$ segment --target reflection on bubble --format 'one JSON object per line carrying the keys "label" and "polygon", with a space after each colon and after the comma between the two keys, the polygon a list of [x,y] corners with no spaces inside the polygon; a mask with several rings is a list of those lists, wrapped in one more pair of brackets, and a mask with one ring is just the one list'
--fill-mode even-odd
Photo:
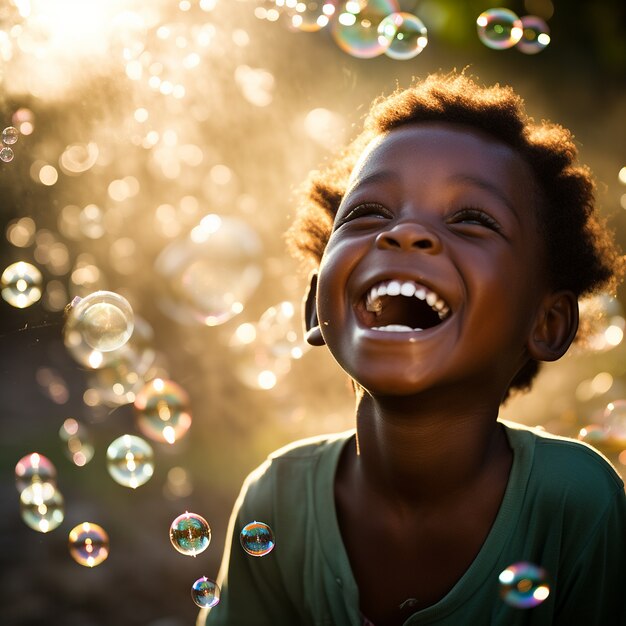
{"label": "reflection on bubble", "polygon": [[528,562],[519,562],[509,566],[499,574],[500,590],[500,595],[507,604],[516,608],[532,608],[542,603],[549,595],[549,587],[547,583],[547,574],[543,568]]}
{"label": "reflection on bubble", "polygon": [[208,548],[211,540],[211,531],[208,523],[203,517],[194,513],[186,512],[174,519],[170,527],[169,534],[171,543],[177,551],[185,555],[194,557],[201,553]]}
{"label": "reflection on bubble", "polygon": [[163,311],[175,321],[183,323],[200,323],[210,326],[222,324],[243,311],[245,303],[256,289],[262,277],[259,261],[262,250],[259,238],[255,231],[243,221],[233,217],[223,217],[211,214],[204,217],[187,238],[173,242],[162,251],[155,262],[155,268],[161,279],[162,295],[158,302]]}
{"label": "reflection on bubble", "polygon": [[385,54],[389,57],[396,60],[407,60],[419,55],[428,43],[426,27],[419,18],[412,14],[404,12],[398,12],[388,16],[381,21],[378,27],[378,34],[385,48]]}
{"label": "reflection on bubble", "polygon": [[331,32],[336,43],[343,51],[357,58],[372,58],[383,54],[388,47],[389,43],[387,39],[379,37],[378,27],[382,20],[391,14],[400,12],[396,0],[349,0],[339,2],[334,20],[331,26]]}
{"label": "reflection on bubble", "polygon": [[220,597],[220,588],[214,581],[204,576],[194,582],[191,589],[191,595],[195,604],[201,608],[210,608],[215,606],[219,603]]}
{"label": "reflection on bubble", "polygon": [[123,486],[129,487],[134,489],[144,484],[152,477],[154,470],[154,456],[152,448],[146,441],[136,436],[126,434],[114,440],[107,449],[107,466],[109,473],[116,482]]}
{"label": "reflection on bubble", "polygon": [[19,136],[19,132],[14,126],[10,126],[5,128],[2,132],[2,142],[7,145],[11,145],[15,144],[18,140]]}
{"label": "reflection on bubble", "polygon": [[133,310],[127,300],[116,293],[105,291],[98,291],[81,298],[75,298],[68,309],[65,330],[66,344],[75,345],[82,341],[95,351],[106,352],[117,350],[127,342],[133,332],[134,322]]}
{"label": "reflection on bubble", "polygon": [[240,534],[240,542],[245,552],[252,556],[261,557],[270,553],[273,549],[275,545],[274,535],[270,527],[266,523],[254,521],[244,526]]}
{"label": "reflection on bubble", "polygon": [[173,381],[157,378],[145,384],[137,396],[134,403],[137,425],[143,434],[153,440],[173,444],[186,434],[192,422],[192,418],[189,409],[189,397],[183,388]]}
{"label": "reflection on bubble", "polygon": [[86,426],[73,418],[67,418],[63,423],[59,431],[59,435],[61,439],[65,444],[64,451],[67,457],[76,465],[81,467],[87,464],[94,456],[94,447],[90,435]]}
{"label": "reflection on bubble", "polygon": [[15,469],[16,485],[19,492],[22,492],[25,488],[33,483],[55,483],[57,472],[55,467],[51,461],[46,457],[38,453],[34,452],[21,458],[16,465]]}
{"label": "reflection on bubble", "polygon": [[305,0],[297,3],[291,17],[291,23],[294,28],[306,32],[315,32],[327,26],[336,9],[336,0]]}
{"label": "reflection on bubble", "polygon": [[94,567],[106,560],[109,554],[109,537],[105,530],[97,524],[89,522],[83,522],[72,529],[69,534],[68,542],[70,554],[78,564],[88,567]]}
{"label": "reflection on bubble", "polygon": [[550,42],[549,28],[545,21],[537,16],[528,15],[521,18],[523,32],[522,36],[516,45],[517,49],[526,54],[532,55],[544,50]]}
{"label": "reflection on bubble", "polygon": [[2,274],[0,281],[2,288],[2,298],[11,305],[17,308],[25,308],[32,305],[40,299],[42,294],[42,274],[36,267],[29,263],[20,261],[12,264],[7,267]]}
{"label": "reflection on bubble", "polygon": [[519,17],[511,10],[504,8],[494,8],[483,12],[477,19],[477,31],[480,41],[487,47],[498,50],[509,48],[517,44],[523,35],[523,26]]}
{"label": "reflection on bubble", "polygon": [[20,507],[22,520],[31,528],[37,531],[45,533],[57,528],[62,522],[64,518],[64,504],[63,497],[54,484],[47,482],[32,482],[21,491],[20,498]]}

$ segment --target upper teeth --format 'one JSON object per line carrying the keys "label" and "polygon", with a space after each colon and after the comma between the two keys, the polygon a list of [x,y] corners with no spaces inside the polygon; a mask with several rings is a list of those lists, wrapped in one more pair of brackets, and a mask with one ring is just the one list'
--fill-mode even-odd
{"label": "upper teeth", "polygon": [[366,309],[379,315],[382,309],[382,303],[381,298],[384,296],[396,296],[401,295],[407,297],[415,297],[427,303],[438,315],[440,319],[443,319],[449,314],[450,310],[443,299],[434,292],[427,288],[412,281],[407,281],[389,280],[374,285],[369,291],[366,297]]}

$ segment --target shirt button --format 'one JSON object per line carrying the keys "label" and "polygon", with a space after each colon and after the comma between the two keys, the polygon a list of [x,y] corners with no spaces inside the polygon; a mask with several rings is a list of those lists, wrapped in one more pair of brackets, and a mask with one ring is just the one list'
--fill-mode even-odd
{"label": "shirt button", "polygon": [[336,582],[338,585],[338,586],[342,587],[342,580],[340,578],[336,578]]}

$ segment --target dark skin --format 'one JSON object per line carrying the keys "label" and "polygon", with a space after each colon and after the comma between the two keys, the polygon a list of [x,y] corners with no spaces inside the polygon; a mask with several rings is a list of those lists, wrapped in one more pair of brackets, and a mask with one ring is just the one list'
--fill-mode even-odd
{"label": "dark skin", "polygon": [[477,130],[452,124],[422,123],[400,127],[372,142],[355,168],[307,302],[308,341],[314,345],[326,344],[339,364],[358,385],[356,404],[357,445],[347,446],[340,460],[334,487],[339,526],[360,594],[360,609],[377,626],[401,625],[409,615],[444,598],[472,563],[493,525],[505,491],[513,459],[503,430],[495,418],[512,377],[530,358],[547,361],[561,357],[574,337],[578,322],[576,297],[568,291],[553,291],[545,280],[546,255],[535,213],[535,181],[526,163],[513,149]]}

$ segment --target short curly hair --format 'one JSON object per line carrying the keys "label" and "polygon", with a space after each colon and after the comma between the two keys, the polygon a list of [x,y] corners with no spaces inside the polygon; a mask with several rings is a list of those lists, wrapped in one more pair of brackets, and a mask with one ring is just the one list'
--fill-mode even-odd
{"label": "short curly hair", "polygon": [[[372,139],[400,126],[423,122],[440,121],[460,124],[479,129],[515,149],[530,166],[539,189],[538,218],[545,240],[549,265],[547,272],[553,288],[570,290],[579,297],[615,289],[624,272],[624,260],[604,219],[599,215],[595,203],[595,184],[589,168],[578,163],[578,152],[571,133],[560,125],[545,121],[537,124],[526,113],[523,99],[507,86],[480,86],[475,80],[463,73],[452,72],[448,74],[433,74],[405,89],[397,89],[392,95],[377,97],[365,118],[362,132],[321,170],[313,170],[301,188],[297,214],[286,235],[288,247],[295,257],[313,266],[318,266],[331,233],[334,218],[347,187],[349,177],[358,158]],[[530,360],[514,377],[508,391],[528,389],[539,369],[538,361]]]}

